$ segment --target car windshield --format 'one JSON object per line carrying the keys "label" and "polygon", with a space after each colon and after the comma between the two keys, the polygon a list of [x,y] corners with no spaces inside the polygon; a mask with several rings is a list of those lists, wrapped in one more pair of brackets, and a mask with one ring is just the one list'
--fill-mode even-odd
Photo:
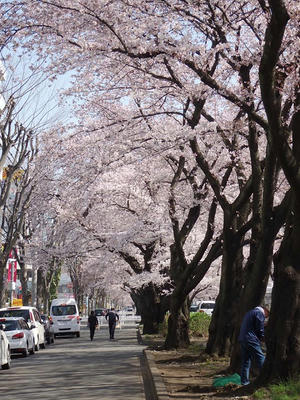
{"label": "car windshield", "polygon": [[197,311],[198,309],[198,305],[193,305],[190,307],[190,311]]}
{"label": "car windshield", "polygon": [[214,309],[215,305],[215,303],[205,303],[201,305],[201,309]]}
{"label": "car windshield", "polygon": [[24,321],[30,321],[29,310],[19,309],[11,309],[9,310],[4,310],[0,311],[0,317],[22,317],[26,320]]}
{"label": "car windshield", "polygon": [[11,331],[19,329],[17,321],[10,321],[6,320],[8,321],[0,321],[0,325],[1,323],[4,327],[4,331]]}
{"label": "car windshield", "polygon": [[102,316],[105,310],[103,309],[96,309],[95,312],[96,316]]}
{"label": "car windshield", "polygon": [[55,317],[56,316],[72,315],[76,314],[76,309],[75,305],[61,305],[59,306],[53,306],[52,309],[52,313]]}

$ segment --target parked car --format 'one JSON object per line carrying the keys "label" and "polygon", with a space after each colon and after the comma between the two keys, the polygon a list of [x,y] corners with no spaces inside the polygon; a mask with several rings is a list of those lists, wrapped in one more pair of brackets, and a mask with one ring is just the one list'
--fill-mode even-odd
{"label": "parked car", "polygon": [[35,350],[35,345],[33,332],[33,328],[31,329],[23,317],[6,317],[4,318],[0,318],[0,324],[2,324],[5,333],[9,342],[10,348],[11,353],[22,353],[25,358],[30,354],[34,354]]}
{"label": "parked car", "polygon": [[10,369],[11,365],[11,360],[10,345],[7,337],[5,332],[4,331],[4,327],[5,326],[0,323],[0,365],[2,369]]}
{"label": "parked car", "polygon": [[191,312],[195,312],[199,311],[199,304],[192,304],[190,307],[189,311]]}
{"label": "parked car", "polygon": [[104,322],[101,320],[101,317],[105,317],[108,311],[106,308],[97,308],[99,309],[95,309],[95,314],[98,320],[99,327],[100,326],[102,326],[100,325]]}
{"label": "parked car", "polygon": [[28,324],[31,329],[34,336],[35,350],[37,351],[41,348],[45,348],[45,331],[44,326],[41,320],[39,311],[35,307],[27,306],[21,306],[19,307],[9,307],[0,309],[0,318],[5,317],[22,317]]}
{"label": "parked car", "polygon": [[203,312],[211,316],[215,307],[215,301],[201,301],[199,304],[199,312]]}
{"label": "parked car", "polygon": [[104,316],[106,315],[107,311],[107,309],[103,308],[97,308],[99,309],[95,309],[95,314],[97,317]]}
{"label": "parked car", "polygon": [[125,315],[128,316],[134,316],[135,314],[135,312],[132,306],[127,306],[126,308],[125,306],[124,312],[125,310]]}
{"label": "parked car", "polygon": [[54,342],[54,335],[53,326],[52,328],[53,323],[52,319],[48,315],[42,314],[41,315],[41,319],[45,329],[45,337],[47,344],[53,344]]}

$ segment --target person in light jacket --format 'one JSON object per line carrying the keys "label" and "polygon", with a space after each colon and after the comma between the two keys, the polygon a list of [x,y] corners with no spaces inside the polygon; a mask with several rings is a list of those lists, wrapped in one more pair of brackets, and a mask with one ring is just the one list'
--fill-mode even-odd
{"label": "person in light jacket", "polygon": [[264,339],[264,332],[265,320],[269,315],[269,310],[264,307],[257,306],[253,309],[247,312],[244,317],[242,322],[238,339],[241,347],[241,354],[242,358],[241,367],[241,381],[242,385],[247,385],[250,383],[249,378],[250,369],[251,365],[251,361],[254,360],[258,367],[260,371],[262,367],[265,359],[265,357],[261,348],[261,343]]}

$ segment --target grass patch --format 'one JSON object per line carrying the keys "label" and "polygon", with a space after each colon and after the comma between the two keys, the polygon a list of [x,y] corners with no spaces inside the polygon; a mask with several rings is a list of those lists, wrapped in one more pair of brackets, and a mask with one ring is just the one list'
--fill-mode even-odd
{"label": "grass patch", "polygon": [[266,388],[262,388],[256,391],[252,397],[256,400],[300,400],[300,377],[299,377],[288,380],[287,382],[281,382],[277,384],[272,384]]}

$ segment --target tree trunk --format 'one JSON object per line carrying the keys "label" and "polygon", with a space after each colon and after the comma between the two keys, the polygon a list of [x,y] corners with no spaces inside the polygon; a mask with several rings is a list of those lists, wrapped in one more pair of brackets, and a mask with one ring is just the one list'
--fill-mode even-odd
{"label": "tree trunk", "polygon": [[[242,320],[245,313],[256,306],[263,303],[263,301],[271,270],[274,241],[276,235],[286,219],[287,212],[290,206],[290,196],[288,192],[280,205],[274,211],[274,193],[277,180],[278,168],[275,155],[270,150],[270,146],[268,146],[264,171],[263,188],[263,202],[257,201],[255,207],[253,204],[253,214],[257,215],[255,224],[252,229],[250,249],[250,253],[243,275],[243,288],[241,301],[237,317],[237,324],[235,328],[232,351],[231,355],[230,368],[231,372],[239,372],[241,363],[240,356],[240,346],[237,340],[239,333]],[[258,187],[258,183],[254,186]]]}
{"label": "tree trunk", "polygon": [[25,257],[25,253],[24,244],[21,242],[18,243],[18,248],[19,252],[16,252],[17,261],[18,261],[20,268],[20,279],[22,290],[22,303],[25,307],[29,305],[30,294],[28,290],[28,272],[26,268],[26,266],[24,262]]}
{"label": "tree trunk", "polygon": [[209,329],[209,337],[206,348],[206,352],[209,354],[217,354],[220,356],[229,355],[231,351],[233,341],[235,326],[237,325],[238,309],[240,304],[241,294],[241,280],[242,260],[238,258],[229,265],[226,265],[227,273],[227,277],[221,278],[220,288]]}
{"label": "tree trunk", "polygon": [[28,286],[27,281],[28,283],[27,271],[24,262],[19,262],[20,268],[20,279],[22,290],[22,303],[24,306],[28,306],[29,304],[29,302],[30,294],[28,290]]}
{"label": "tree trunk", "polygon": [[59,281],[60,283],[61,271],[61,264],[62,263],[58,262],[53,276],[49,287],[49,301],[50,303],[53,299],[57,298],[58,287]]}
{"label": "tree trunk", "polygon": [[1,262],[0,265],[0,306],[3,307],[5,306],[6,298],[6,289],[7,285],[6,272],[6,262],[4,263]]}
{"label": "tree trunk", "polygon": [[45,289],[43,295],[43,313],[47,314],[47,313],[49,309],[49,288],[48,286],[47,288],[45,284]]}
{"label": "tree trunk", "polygon": [[[72,264],[68,266],[68,270],[73,286],[73,290],[75,301],[79,304],[80,304],[80,300],[82,295],[83,295],[83,277],[81,260],[77,260],[75,257]],[[82,309],[82,304],[81,307],[80,309]]]}
{"label": "tree trunk", "polygon": [[43,271],[40,269],[38,269],[37,272],[37,279],[36,298],[36,306],[39,311],[42,307],[43,303],[44,289],[45,291],[44,282]]}
{"label": "tree trunk", "polygon": [[[299,107],[300,103],[299,81],[295,81],[295,99],[291,95],[294,111],[289,125],[284,117],[281,94],[284,81],[278,86],[278,69],[282,67],[281,62],[282,44],[288,22],[290,17],[286,8],[284,1],[269,0],[270,16],[265,34],[264,47],[259,70],[260,87],[264,106],[269,124],[268,140],[272,142],[273,150],[277,155],[286,177],[291,187],[293,196],[291,211],[285,227],[285,233],[279,250],[274,259],[274,282],[270,317],[266,336],[267,356],[258,382],[268,382],[276,378],[286,378],[293,375],[298,376],[300,368],[300,253],[299,249],[300,227],[300,181],[299,177],[300,151],[299,131],[300,115]],[[289,146],[292,138],[292,147]]]}
{"label": "tree trunk", "polygon": [[78,300],[78,305],[79,313],[82,314],[83,306],[84,302],[84,298],[83,294],[80,294]]}
{"label": "tree trunk", "polygon": [[185,348],[189,346],[190,342],[189,335],[189,306],[188,302],[189,302],[188,294],[184,294],[182,285],[185,281],[183,278],[183,274],[187,266],[185,258],[181,253],[182,247],[177,245],[175,242],[170,247],[170,253],[171,257],[170,264],[170,277],[174,285],[174,289],[170,297],[170,312],[168,320],[168,331],[164,346],[167,349]]}
{"label": "tree trunk", "polygon": [[236,230],[229,218],[225,214],[224,223],[224,237],[223,248],[222,269],[219,294],[217,298],[216,304],[209,329],[209,337],[206,348],[207,354],[217,354],[220,356],[229,355],[231,351],[231,347],[234,335],[234,331],[237,321],[238,310],[240,305],[242,282],[242,273],[243,255],[241,241],[242,238],[237,239],[234,234]]}
{"label": "tree trunk", "polygon": [[6,302],[7,290],[7,263],[9,256],[9,255],[15,244],[15,239],[9,242],[9,245],[5,244],[1,250],[0,248],[0,305],[4,307]]}
{"label": "tree trunk", "polygon": [[284,379],[299,374],[300,366],[300,254],[299,249],[300,227],[300,198],[294,198],[294,206],[287,222],[284,237],[279,250],[274,260],[274,285],[272,295],[272,302],[268,328],[266,333],[267,357],[260,377],[258,382],[267,382],[277,378]]}
{"label": "tree trunk", "polygon": [[145,287],[141,288],[131,293],[132,298],[141,316],[141,321],[143,325],[143,334],[157,334],[159,330],[159,324],[163,322],[168,306],[168,300],[166,296],[161,296],[161,290],[156,287],[152,283]]}
{"label": "tree trunk", "polygon": [[189,332],[189,314],[188,297],[182,302],[181,298],[176,296],[174,291],[171,297],[170,310],[170,314],[168,320],[168,331],[164,346],[167,349],[185,348],[190,345]]}

